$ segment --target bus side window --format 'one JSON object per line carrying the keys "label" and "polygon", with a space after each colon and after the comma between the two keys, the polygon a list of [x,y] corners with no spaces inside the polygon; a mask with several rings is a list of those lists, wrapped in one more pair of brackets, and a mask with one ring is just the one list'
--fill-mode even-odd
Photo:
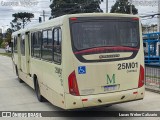
{"label": "bus side window", "polygon": [[14,53],[17,53],[17,37],[14,37]]}
{"label": "bus side window", "polygon": [[54,51],[53,54],[54,62],[60,64],[61,64],[61,49],[62,37],[62,33],[61,28],[55,28],[53,31],[54,40],[54,44],[53,51]]}
{"label": "bus side window", "polygon": [[53,56],[52,55],[53,51],[52,50],[53,46],[52,31],[50,28],[49,30],[47,30],[43,31],[42,47],[42,59],[49,61],[53,61]]}
{"label": "bus side window", "polygon": [[21,38],[21,43],[20,41],[21,47],[21,55],[24,56],[25,56],[25,35],[22,35]]}
{"label": "bus side window", "polygon": [[41,46],[41,37],[40,39],[41,35],[41,32],[36,32],[32,34],[32,56],[38,58],[40,58]]}
{"label": "bus side window", "polygon": [[34,54],[33,48],[35,47],[33,47],[34,41],[34,33],[31,33],[31,54],[32,58]]}

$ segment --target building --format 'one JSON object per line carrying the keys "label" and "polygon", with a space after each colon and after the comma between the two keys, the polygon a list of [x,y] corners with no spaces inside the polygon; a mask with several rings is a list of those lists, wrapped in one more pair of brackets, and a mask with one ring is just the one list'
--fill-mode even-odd
{"label": "building", "polygon": [[142,32],[145,33],[151,33],[158,32],[158,25],[156,24],[154,25],[149,25],[151,26],[147,25],[143,25],[142,28]]}

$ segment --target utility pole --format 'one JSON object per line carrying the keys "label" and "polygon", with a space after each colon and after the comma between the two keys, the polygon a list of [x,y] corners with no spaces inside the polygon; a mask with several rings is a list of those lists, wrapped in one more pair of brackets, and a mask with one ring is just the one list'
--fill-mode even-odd
{"label": "utility pole", "polygon": [[45,11],[43,9],[43,21],[45,21]]}
{"label": "utility pole", "polygon": [[130,0],[130,14],[133,14],[132,9],[133,9],[132,6],[132,0]]}
{"label": "utility pole", "polygon": [[43,14],[39,16],[43,16],[43,20],[45,23],[45,15],[46,17],[45,12],[43,9]]}
{"label": "utility pole", "polygon": [[132,9],[132,3],[130,6],[130,14],[133,14]]}
{"label": "utility pole", "polygon": [[108,13],[108,0],[106,0],[106,13]]}

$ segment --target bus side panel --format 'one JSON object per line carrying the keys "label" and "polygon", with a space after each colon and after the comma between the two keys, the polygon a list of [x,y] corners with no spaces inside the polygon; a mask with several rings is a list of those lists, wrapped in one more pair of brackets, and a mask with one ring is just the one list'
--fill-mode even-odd
{"label": "bus side panel", "polygon": [[18,65],[18,54],[17,53],[13,53],[13,61],[15,66],[14,67]]}
{"label": "bus side panel", "polygon": [[40,86],[40,91],[43,96],[49,101],[53,104],[59,107],[64,108],[64,90],[62,85],[61,84],[61,77],[60,79],[59,74],[55,73],[56,68],[60,67],[60,66],[53,64],[55,63],[50,63],[46,61],[40,60],[33,58],[31,58],[31,72],[32,76],[35,75],[37,76],[37,79]]}
{"label": "bus side panel", "polygon": [[30,77],[28,77],[30,76],[25,73],[21,71],[19,71],[19,78],[21,79],[26,83],[32,88],[34,89],[34,83],[32,78]]}
{"label": "bus side panel", "polygon": [[21,69],[23,73],[26,73],[26,56],[22,56],[21,54]]}
{"label": "bus side panel", "polygon": [[63,59],[62,57],[63,63],[63,75],[64,87],[64,91],[65,93],[69,93],[68,82],[68,78],[70,74],[74,71],[73,56],[71,43],[70,30],[69,23],[68,19],[63,20],[65,21],[63,26],[64,26],[65,29],[63,29],[63,38],[64,38],[62,46],[63,50],[62,48],[62,53]]}

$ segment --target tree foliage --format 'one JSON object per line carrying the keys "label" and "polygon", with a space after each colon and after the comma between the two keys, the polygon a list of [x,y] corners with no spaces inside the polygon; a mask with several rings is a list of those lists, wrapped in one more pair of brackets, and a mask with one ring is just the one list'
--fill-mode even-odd
{"label": "tree foliage", "polygon": [[12,37],[12,29],[10,28],[9,27],[4,35],[5,35],[4,38],[2,33],[2,37],[0,39],[0,48],[5,48],[7,44],[8,45],[11,41]]}
{"label": "tree foliage", "polygon": [[100,7],[100,5],[101,1],[104,1],[102,0],[53,0],[51,6],[50,4],[51,11],[51,15],[54,17],[56,17],[67,14],[83,13],[103,12]]}
{"label": "tree foliage", "polygon": [[12,29],[8,28],[6,33],[5,36],[5,42],[9,43],[10,41],[11,43],[12,36],[11,38],[12,33]]}
{"label": "tree foliage", "polygon": [[131,9],[130,8],[132,7],[132,14],[137,14],[138,13],[138,9],[136,9],[134,5],[131,5],[130,1],[129,3],[128,0],[117,0],[115,4],[111,7],[111,11],[109,12],[114,13],[119,13],[130,14],[131,13]]}
{"label": "tree foliage", "polygon": [[11,24],[11,26],[14,31],[18,30],[22,28],[24,28],[24,27],[27,23],[31,21],[30,19],[34,17],[34,14],[25,12],[24,13],[20,12],[22,13],[18,13],[12,14],[12,18],[13,16],[14,18],[10,24]]}
{"label": "tree foliage", "polygon": [[3,35],[4,34],[0,33],[0,41],[2,39]]}
{"label": "tree foliage", "polygon": [[0,37],[0,48],[3,46],[1,46],[3,42],[3,41],[2,37]]}

